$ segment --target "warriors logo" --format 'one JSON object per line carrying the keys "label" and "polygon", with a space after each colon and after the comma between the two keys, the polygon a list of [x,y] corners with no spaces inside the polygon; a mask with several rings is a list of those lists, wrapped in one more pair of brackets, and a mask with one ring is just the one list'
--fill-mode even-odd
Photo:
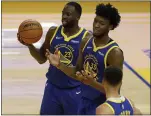
{"label": "warriors logo", "polygon": [[66,65],[66,66],[73,65],[71,63],[73,59],[73,51],[74,51],[72,47],[69,45],[64,44],[60,44],[55,47],[56,48],[60,49],[59,50],[60,57],[60,61]]}
{"label": "warriors logo", "polygon": [[90,55],[86,55],[84,59],[85,59],[84,64],[84,71],[85,69],[86,73],[90,74],[93,73],[93,75],[95,78],[98,72],[98,67],[97,69],[98,62],[96,58],[92,55],[88,54]]}

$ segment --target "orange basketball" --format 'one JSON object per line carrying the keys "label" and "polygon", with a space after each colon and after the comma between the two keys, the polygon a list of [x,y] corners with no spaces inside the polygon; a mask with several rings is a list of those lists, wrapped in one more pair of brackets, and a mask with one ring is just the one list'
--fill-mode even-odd
{"label": "orange basketball", "polygon": [[28,20],[26,20],[21,23],[18,30],[18,35],[19,33],[20,37],[25,43],[30,44],[37,42],[41,39],[43,32],[42,26],[41,25],[38,21],[30,19]]}

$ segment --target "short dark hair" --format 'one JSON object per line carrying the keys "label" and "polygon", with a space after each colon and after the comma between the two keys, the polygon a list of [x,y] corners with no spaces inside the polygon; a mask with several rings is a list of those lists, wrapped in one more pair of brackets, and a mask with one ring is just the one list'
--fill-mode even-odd
{"label": "short dark hair", "polygon": [[110,85],[115,86],[119,84],[122,80],[123,76],[123,74],[122,70],[114,66],[111,66],[107,67],[104,71],[104,80],[106,80]]}
{"label": "short dark hair", "polygon": [[96,12],[95,12],[97,16],[100,16],[104,18],[109,20],[111,25],[113,25],[113,29],[117,27],[119,24],[121,19],[121,15],[120,17],[118,10],[109,3],[105,5],[106,4],[100,3],[102,4],[98,4],[96,7]]}
{"label": "short dark hair", "polygon": [[80,4],[76,2],[69,2],[65,5],[70,5],[75,7],[75,9],[79,15],[80,18],[82,13],[82,8]]}

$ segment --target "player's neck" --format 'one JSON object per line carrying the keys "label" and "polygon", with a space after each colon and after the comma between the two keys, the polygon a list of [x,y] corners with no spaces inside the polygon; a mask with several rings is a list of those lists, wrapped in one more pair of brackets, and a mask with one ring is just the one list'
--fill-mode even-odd
{"label": "player's neck", "polygon": [[80,28],[78,25],[73,25],[75,26],[69,27],[64,28],[63,33],[64,31],[64,34],[68,35],[66,36],[71,36],[79,32]]}
{"label": "player's neck", "polygon": [[110,89],[105,89],[106,95],[107,100],[109,98],[119,98],[120,96],[117,88],[108,88]]}
{"label": "player's neck", "polygon": [[101,46],[105,45],[109,42],[110,38],[107,33],[106,35],[105,33],[105,35],[97,37],[94,38],[94,43],[95,41],[96,46]]}

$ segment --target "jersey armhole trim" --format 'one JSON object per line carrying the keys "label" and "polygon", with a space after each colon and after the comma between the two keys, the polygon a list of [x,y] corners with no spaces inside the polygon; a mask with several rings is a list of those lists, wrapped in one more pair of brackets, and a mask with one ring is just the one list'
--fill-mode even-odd
{"label": "jersey armhole trim", "polygon": [[113,108],[110,104],[106,102],[107,103],[103,103],[105,104],[112,110],[113,114],[115,114],[115,110]]}
{"label": "jersey armhole trim", "polygon": [[54,34],[53,35],[51,39],[50,37],[51,41],[50,39],[50,46],[52,42],[53,41],[56,34],[59,28],[58,26],[55,30]]}
{"label": "jersey armhole trim", "polygon": [[117,46],[112,46],[106,53],[104,59],[105,69],[107,66],[107,57],[111,50],[114,50],[112,49],[119,47]]}

